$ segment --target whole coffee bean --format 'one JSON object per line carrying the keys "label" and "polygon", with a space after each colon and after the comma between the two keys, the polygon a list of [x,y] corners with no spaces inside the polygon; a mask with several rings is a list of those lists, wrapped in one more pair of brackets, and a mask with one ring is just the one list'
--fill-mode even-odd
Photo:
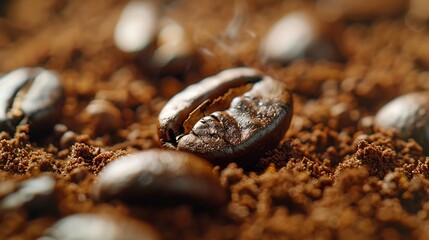
{"label": "whole coffee bean", "polygon": [[66,131],[61,137],[59,141],[59,147],[63,149],[71,147],[76,141],[76,137],[78,136],[75,132],[71,131]]}
{"label": "whole coffee bean", "polygon": [[96,100],[91,101],[85,109],[90,118],[90,124],[94,129],[95,133],[102,133],[116,130],[120,127],[122,123],[121,114],[120,110],[116,106],[110,102],[106,100],[98,99],[94,99]]}
{"label": "whole coffee bean", "polygon": [[135,220],[125,216],[90,213],[83,213],[69,216],[60,220],[51,227],[47,229],[39,240],[75,240],[79,239],[92,240],[117,240],[121,239],[134,240],[139,240],[143,239],[148,240],[156,240],[160,239],[159,234],[150,226],[140,221]]}
{"label": "whole coffee bean", "polygon": [[114,41],[117,47],[124,52],[133,53],[143,51],[147,48],[154,42],[158,27],[159,13],[158,6],[153,1],[137,0],[132,0],[123,9],[115,28],[114,37]]}
{"label": "whole coffee bean", "polygon": [[[329,38],[334,34],[327,30],[328,27],[323,25],[320,19],[316,18],[313,14],[302,11],[298,11],[287,14],[272,26],[264,40],[260,50],[263,62],[277,62],[287,64],[297,59],[307,58],[313,60],[321,60],[338,61],[340,56],[333,41]],[[331,25],[329,31],[334,29]]]}
{"label": "whole coffee bean", "polygon": [[429,92],[416,92],[414,93],[410,93],[396,98],[385,105],[378,111],[375,117],[375,125],[379,127],[391,128],[396,129],[401,137],[405,139],[413,138],[422,146],[425,153],[429,155]]}
{"label": "whole coffee bean", "polygon": [[21,68],[7,74],[0,79],[0,87],[1,91],[0,98],[0,131],[8,131],[13,132],[18,125],[28,123],[30,126],[30,133],[35,134],[43,133],[53,127],[61,116],[62,108],[64,104],[65,96],[61,82],[53,72],[45,70],[41,68]]}
{"label": "whole coffee bean", "polygon": [[291,93],[285,84],[250,68],[237,68],[224,71],[214,76],[205,79],[200,82],[190,86],[172,98],[165,106],[159,115],[158,133],[161,143],[164,147],[196,153],[211,161],[215,164],[225,164],[232,161],[250,164],[268,150],[273,149],[283,137],[289,126],[293,112],[293,101]]}
{"label": "whole coffee bean", "polygon": [[163,19],[161,28],[158,35],[157,42],[157,48],[153,56],[153,61],[156,68],[160,69],[162,73],[176,74],[180,74],[185,72],[191,67],[195,53],[195,49],[192,41],[190,37],[184,28],[177,22],[172,19]]}
{"label": "whole coffee bean", "polygon": [[18,189],[14,192],[4,197],[0,203],[0,210],[4,211],[20,209],[20,208],[25,209],[28,213],[30,217],[40,216],[39,215],[53,212],[53,207],[55,204],[55,198],[54,194],[55,188],[55,179],[50,176],[40,176],[40,177],[29,179],[24,181],[20,183]]}
{"label": "whole coffee bean", "polygon": [[138,204],[173,205],[181,203],[186,203],[202,207],[207,205],[212,206],[222,204],[225,198],[225,194],[217,178],[212,171],[211,165],[206,161],[192,154],[176,151],[154,149],[124,156],[114,161],[105,167],[101,172],[98,179],[93,188],[94,197],[98,200],[105,201],[116,199],[129,203]]}

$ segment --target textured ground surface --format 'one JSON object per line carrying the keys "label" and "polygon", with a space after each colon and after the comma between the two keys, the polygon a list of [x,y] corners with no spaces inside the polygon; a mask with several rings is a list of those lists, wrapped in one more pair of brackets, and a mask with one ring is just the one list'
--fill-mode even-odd
{"label": "textured ground surface", "polygon": [[[291,10],[315,6],[313,1],[171,1],[165,5],[163,14],[175,18],[188,29],[198,50],[198,65],[178,77],[162,75],[142,67],[138,57],[124,54],[115,48],[112,38],[114,27],[125,1],[97,0],[89,1],[17,0],[3,6],[0,19],[0,72],[5,73],[21,66],[40,66],[57,71],[65,86],[67,97],[62,119],[55,132],[41,139],[29,138],[23,126],[14,134],[0,133],[0,200],[9,195],[21,181],[49,173],[55,178],[55,199],[49,208],[31,211],[23,208],[0,212],[0,239],[34,239],[58,220],[71,214],[85,212],[103,212],[127,215],[153,226],[164,239],[302,239],[423,239],[429,235],[429,159],[422,153],[422,149],[413,139],[401,139],[393,132],[375,128],[368,122],[378,109],[389,100],[404,93],[429,89],[429,31],[424,27],[417,30],[406,23],[406,8],[394,17],[371,17],[362,21],[344,21],[338,43],[344,55],[343,62],[297,61],[285,67],[263,64],[259,59],[259,47],[264,35],[274,21]],[[233,163],[223,169],[215,167],[220,182],[227,192],[228,202],[214,211],[196,210],[190,206],[162,207],[128,206],[120,202],[97,203],[90,198],[90,189],[99,172],[107,163],[124,154],[159,147],[156,126],[157,115],[168,99],[189,84],[228,68],[237,66],[254,67],[288,84],[294,93],[295,107],[291,127],[275,150],[269,152],[251,169],[244,170]],[[100,119],[90,116],[84,108],[94,99],[106,99],[115,105],[121,114],[106,113],[107,117]],[[63,136],[66,130],[75,133]],[[111,124],[119,127],[109,131]]]}

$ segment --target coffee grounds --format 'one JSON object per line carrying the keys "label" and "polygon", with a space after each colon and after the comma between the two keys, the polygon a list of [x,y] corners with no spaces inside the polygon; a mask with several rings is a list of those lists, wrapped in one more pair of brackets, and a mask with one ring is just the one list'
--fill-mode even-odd
{"label": "coffee grounds", "polygon": [[[24,206],[14,209],[0,209],[0,239],[35,239],[61,219],[77,213],[95,213],[126,216],[149,224],[165,239],[423,239],[428,235],[429,213],[429,158],[424,155],[422,147],[413,139],[403,139],[394,131],[375,127],[370,120],[384,104],[396,97],[409,92],[429,90],[429,52],[427,23],[410,23],[406,5],[402,15],[387,15],[373,11],[362,20],[347,15],[340,19],[341,33],[335,40],[345,61],[333,62],[300,59],[286,66],[261,63],[259,52],[260,44],[270,27],[286,13],[300,9],[317,10],[317,1],[280,1],[276,0],[232,1],[156,1],[162,5],[162,14],[175,19],[191,33],[197,52],[197,64],[181,75],[164,75],[146,63],[142,55],[121,53],[114,45],[113,34],[115,25],[127,1],[102,0],[84,1],[17,0],[0,4],[0,67],[2,75],[19,67],[39,66],[56,71],[64,84],[66,100],[62,118],[49,135],[42,138],[30,137],[28,126],[21,126],[13,133],[0,132],[0,207],[7,196],[18,192],[24,181],[48,175],[55,180],[54,200],[50,210],[34,213]],[[117,201],[102,203],[93,200],[91,190],[99,172],[110,162],[126,154],[160,147],[157,134],[157,118],[161,109],[170,98],[190,84],[226,69],[240,66],[253,67],[287,84],[294,94],[294,113],[290,128],[278,146],[265,154],[253,167],[244,169],[233,162],[224,168],[213,168],[227,194],[227,202],[217,209],[203,210],[186,204],[164,207],[130,205]],[[105,109],[102,116],[113,117],[115,127],[99,128],[87,106],[94,100],[108,101],[113,106]]]}

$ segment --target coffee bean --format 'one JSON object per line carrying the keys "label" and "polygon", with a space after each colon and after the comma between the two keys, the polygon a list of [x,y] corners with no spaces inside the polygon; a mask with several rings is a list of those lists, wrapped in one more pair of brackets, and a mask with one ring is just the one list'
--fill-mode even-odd
{"label": "coffee bean", "polygon": [[154,71],[162,75],[179,75],[185,73],[194,64],[195,50],[192,40],[182,25],[170,18],[165,18],[161,19],[160,8],[156,3],[142,0],[133,0],[125,6],[118,21],[115,29],[114,40],[116,45],[121,51],[129,53],[136,53],[142,68],[148,71]]}
{"label": "coffee bean", "polygon": [[24,181],[20,183],[18,188],[15,192],[11,193],[4,197],[0,203],[0,211],[7,211],[14,210],[22,208],[26,210],[31,217],[38,216],[42,214],[51,213],[54,211],[53,206],[55,206],[55,198],[54,194],[55,186],[55,179],[50,176],[42,176],[30,179]]}
{"label": "coffee bean", "polygon": [[[327,33],[327,27],[322,24],[320,19],[316,18],[313,14],[301,11],[303,12],[293,12],[286,15],[275,23],[270,29],[261,46],[261,52],[262,60],[266,62],[277,62],[287,64],[297,59],[307,58],[313,60],[321,60],[338,61],[340,56],[333,41],[327,35],[333,35],[333,33]],[[334,29],[334,26],[329,26],[330,30]]]}
{"label": "coffee bean", "polygon": [[193,63],[193,59],[195,54],[195,49],[189,35],[183,27],[177,22],[172,19],[165,18],[162,22],[162,26],[158,35],[157,44],[157,48],[153,56],[153,61],[156,68],[160,69],[162,73],[175,74],[181,74],[185,72],[190,68]]}
{"label": "coffee bean", "polygon": [[105,201],[116,199],[129,203],[138,204],[173,205],[181,203],[188,203],[194,206],[203,207],[207,205],[212,206],[222,204],[225,198],[225,194],[217,178],[213,173],[210,164],[204,160],[192,154],[168,150],[160,150],[154,149],[124,156],[114,161],[105,167],[101,172],[97,181],[94,186],[93,191],[95,199]]}
{"label": "coffee bean", "polygon": [[94,129],[96,133],[102,133],[116,130],[120,127],[122,123],[121,114],[120,110],[114,105],[108,101],[100,99],[96,99],[91,101],[86,108],[86,112],[90,119],[90,124]]}
{"label": "coffee bean", "polygon": [[224,71],[214,76],[207,78],[196,84],[190,86],[172,98],[165,106],[159,115],[158,134],[162,145],[168,148],[192,152],[210,160],[215,164],[225,164],[232,161],[248,164],[257,159],[265,152],[275,147],[283,137],[289,126],[293,111],[293,102],[292,95],[285,84],[250,68],[237,68]]}
{"label": "coffee bean", "polygon": [[75,132],[71,131],[66,131],[61,137],[59,141],[59,147],[63,149],[68,148],[73,145],[76,141],[76,137],[78,136]]}
{"label": "coffee bean", "polygon": [[422,146],[425,153],[429,155],[429,92],[418,92],[414,93],[410,93],[396,98],[385,105],[378,111],[375,117],[375,126],[396,129],[401,137],[405,139],[413,138]]}
{"label": "coffee bean", "polygon": [[77,184],[78,183],[82,182],[89,174],[89,172],[87,168],[83,167],[79,167],[75,168],[70,172],[69,177],[71,181]]}
{"label": "coffee bean", "polygon": [[28,123],[30,126],[30,132],[33,134],[43,133],[51,128],[61,118],[62,108],[64,104],[65,96],[61,82],[53,72],[45,70],[41,68],[21,68],[7,74],[0,79],[0,88],[2,92],[0,96],[0,131],[8,131],[13,132],[18,125]]}
{"label": "coffee bean", "polygon": [[120,239],[135,240],[145,239],[150,240],[156,240],[160,239],[159,234],[150,226],[144,223],[125,216],[89,213],[75,214],[62,219],[46,230],[43,235],[39,240],[73,240],[78,239],[97,240],[101,239],[106,240],[116,240]]}
{"label": "coffee bean", "polygon": [[373,134],[374,132],[375,117],[373,116],[365,116],[360,119],[358,123],[358,130],[363,132],[367,134]]}
{"label": "coffee bean", "polygon": [[159,10],[157,5],[153,1],[133,0],[128,3],[124,8],[116,25],[114,35],[114,41],[117,47],[124,52],[135,53],[146,50],[154,41],[156,36],[158,26],[159,14]]}

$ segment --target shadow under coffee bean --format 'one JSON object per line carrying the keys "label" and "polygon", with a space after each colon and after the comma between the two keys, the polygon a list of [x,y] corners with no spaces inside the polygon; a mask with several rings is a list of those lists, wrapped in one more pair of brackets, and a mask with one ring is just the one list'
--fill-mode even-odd
{"label": "shadow under coffee bean", "polygon": [[205,79],[200,82],[190,86],[172,98],[162,110],[158,118],[158,133],[162,146],[172,149],[187,151],[200,155],[216,164],[226,164],[230,162],[238,162],[244,164],[250,164],[264,153],[274,148],[282,138],[289,127],[293,111],[293,102],[292,95],[285,83],[276,80],[262,74],[256,70],[248,68],[237,68],[226,70],[216,75]]}
{"label": "shadow under coffee bean", "polygon": [[61,83],[57,76],[52,72],[41,68],[21,68],[7,74],[0,79],[0,87],[1,91],[0,100],[0,131],[6,131],[13,132],[18,125],[25,124],[30,124],[30,133],[34,135],[41,134],[48,130],[60,119],[65,99],[65,94]]}

